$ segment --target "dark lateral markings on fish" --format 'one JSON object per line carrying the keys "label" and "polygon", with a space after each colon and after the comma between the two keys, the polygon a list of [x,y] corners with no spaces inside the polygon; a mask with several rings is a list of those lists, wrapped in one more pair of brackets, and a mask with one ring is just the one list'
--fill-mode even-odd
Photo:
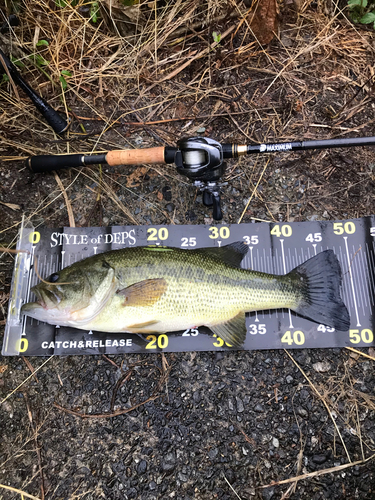
{"label": "dark lateral markings on fish", "polygon": [[[10,309],[3,348],[3,355],[20,354],[27,355],[178,351],[320,347],[374,346],[375,218],[372,216],[348,221],[200,226],[131,226],[100,228],[25,229],[19,248],[29,247],[31,254],[29,259],[24,258],[14,272]],[[35,257],[38,265],[38,273],[45,281],[41,283],[35,272]],[[26,278],[27,284],[22,290],[20,277]],[[18,306],[23,304],[21,316]]]}

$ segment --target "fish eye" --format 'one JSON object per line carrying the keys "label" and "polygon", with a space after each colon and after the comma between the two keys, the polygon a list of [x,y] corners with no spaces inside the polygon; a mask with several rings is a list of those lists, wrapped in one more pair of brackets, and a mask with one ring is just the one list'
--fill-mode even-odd
{"label": "fish eye", "polygon": [[59,274],[57,273],[53,273],[49,278],[49,280],[48,281],[53,283],[57,282],[59,278]]}

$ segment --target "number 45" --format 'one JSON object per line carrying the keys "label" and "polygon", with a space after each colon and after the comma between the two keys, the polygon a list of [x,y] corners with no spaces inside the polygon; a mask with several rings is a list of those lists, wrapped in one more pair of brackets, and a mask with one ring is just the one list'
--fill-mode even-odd
{"label": "number 45", "polygon": [[322,237],[321,233],[310,233],[304,240],[312,243],[316,242],[320,242],[322,241]]}

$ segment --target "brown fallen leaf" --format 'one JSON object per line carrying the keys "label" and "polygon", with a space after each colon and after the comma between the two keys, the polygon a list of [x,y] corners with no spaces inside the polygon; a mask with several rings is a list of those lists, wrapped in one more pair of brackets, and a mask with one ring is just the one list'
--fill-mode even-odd
{"label": "brown fallen leaf", "polygon": [[1,204],[11,209],[17,211],[15,210],[20,210],[21,208],[20,206],[16,204],[8,203],[0,201],[0,205]]}
{"label": "brown fallen leaf", "polygon": [[254,10],[250,13],[251,23],[250,25],[253,32],[259,42],[263,45],[269,44],[272,40],[278,28],[278,9],[276,0],[258,0]]}

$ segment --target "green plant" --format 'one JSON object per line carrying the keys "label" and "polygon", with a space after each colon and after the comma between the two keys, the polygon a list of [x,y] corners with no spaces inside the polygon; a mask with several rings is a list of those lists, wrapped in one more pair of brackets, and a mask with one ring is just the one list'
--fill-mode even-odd
{"label": "green plant", "polygon": [[221,34],[215,31],[212,34],[212,36],[214,40],[215,41],[213,42],[220,43],[221,38]]}
{"label": "green plant", "polygon": [[100,15],[100,10],[98,1],[92,1],[90,5],[90,18],[93,23],[96,23],[101,16]]}
{"label": "green plant", "polygon": [[375,6],[372,2],[367,10],[368,4],[368,0],[348,0],[349,14],[351,19],[356,22],[363,24],[369,24],[373,23],[373,26],[375,30]]}
{"label": "green plant", "polygon": [[73,75],[67,70],[62,70],[59,79],[60,82],[63,90],[65,91],[67,87],[67,82],[65,78],[65,76],[71,77]]}

